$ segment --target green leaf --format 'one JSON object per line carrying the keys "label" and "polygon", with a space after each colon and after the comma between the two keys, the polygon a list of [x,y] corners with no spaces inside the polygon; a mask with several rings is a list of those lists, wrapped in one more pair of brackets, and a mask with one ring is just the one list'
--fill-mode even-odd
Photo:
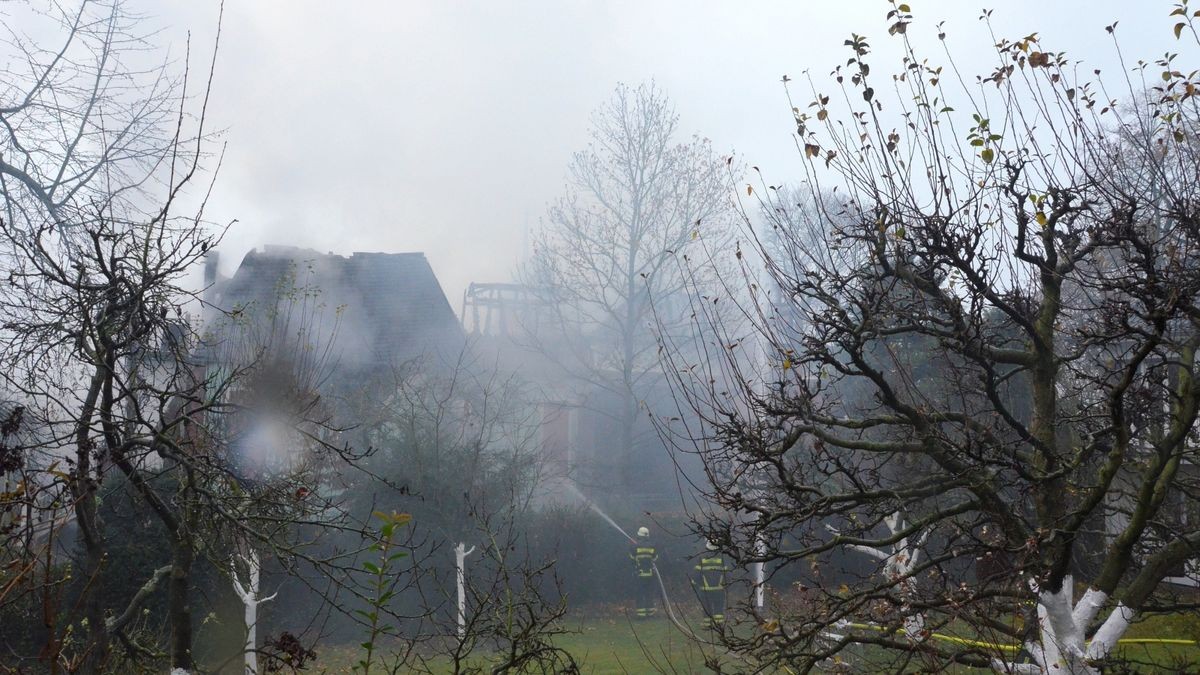
{"label": "green leaf", "polygon": [[985,148],[980,154],[981,159],[987,164],[991,164],[994,158],[994,151],[990,148]]}
{"label": "green leaf", "polygon": [[375,564],[371,562],[363,562],[362,566],[364,570],[372,574],[380,575],[380,568]]}
{"label": "green leaf", "polygon": [[902,12],[907,12],[905,13],[911,12],[910,6],[907,4],[903,3],[898,6],[898,10]]}

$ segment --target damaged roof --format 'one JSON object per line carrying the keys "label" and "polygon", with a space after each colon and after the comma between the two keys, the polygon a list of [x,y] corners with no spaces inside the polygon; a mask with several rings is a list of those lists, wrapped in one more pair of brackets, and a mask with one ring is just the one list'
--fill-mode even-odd
{"label": "damaged roof", "polygon": [[[460,348],[465,339],[463,330],[423,252],[395,253],[356,252],[351,255],[322,254],[313,250],[287,246],[269,246],[248,253],[232,277],[212,285],[210,302],[228,312],[240,308],[258,313],[287,305],[308,307],[320,321],[336,321],[336,349],[345,366],[347,361],[386,362],[397,363],[434,352],[446,353]],[[326,334],[335,334],[331,327]]]}

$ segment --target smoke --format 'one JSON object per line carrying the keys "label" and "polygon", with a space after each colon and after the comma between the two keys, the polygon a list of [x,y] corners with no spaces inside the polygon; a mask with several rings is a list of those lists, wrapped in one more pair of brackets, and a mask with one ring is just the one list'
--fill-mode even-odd
{"label": "smoke", "polygon": [[238,466],[255,475],[286,470],[300,458],[300,450],[304,445],[304,436],[297,431],[294,420],[276,411],[267,410],[251,416],[245,433],[232,444]]}

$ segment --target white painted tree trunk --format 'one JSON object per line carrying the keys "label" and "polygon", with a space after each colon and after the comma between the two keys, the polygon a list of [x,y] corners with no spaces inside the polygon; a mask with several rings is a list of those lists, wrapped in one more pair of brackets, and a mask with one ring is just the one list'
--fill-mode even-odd
{"label": "white painted tree trunk", "polygon": [[245,584],[240,580],[236,562],[231,565],[231,577],[235,592],[244,604],[244,617],[247,633],[244,651],[246,675],[259,675],[257,660],[257,605],[270,601],[276,594],[263,598],[259,596],[260,569],[261,565],[257,552],[251,549],[248,554],[236,556],[246,568],[247,573]]}
{"label": "white painted tree trunk", "polygon": [[464,543],[460,542],[455,547],[457,603],[457,634],[459,640],[464,640],[466,628],[465,599],[465,557],[475,550],[474,546],[467,550]]}
{"label": "white painted tree trunk", "polygon": [[[999,673],[1015,673],[1035,675],[1099,675],[1100,671],[1092,664],[1108,657],[1137,615],[1136,611],[1119,603],[1096,631],[1090,643],[1085,640],[1087,630],[1109,598],[1107,594],[1091,588],[1073,605],[1073,578],[1067,575],[1059,592],[1039,591],[1036,583],[1030,583],[1038,598],[1039,639],[1023,646],[1034,663],[1018,663],[1003,659],[995,659],[992,669]],[[848,548],[882,561],[884,574],[898,585],[903,603],[905,632],[912,640],[925,640],[925,622],[922,614],[910,612],[908,601],[915,597],[914,582],[910,575],[915,568],[928,530],[914,543],[910,543],[907,537],[898,541],[890,552],[869,546],[853,545]],[[883,519],[894,536],[905,526],[899,512]],[[831,532],[838,533],[834,527],[826,526]]]}
{"label": "white painted tree trunk", "polygon": [[[921,641],[925,639],[925,622],[923,614],[911,611],[911,602],[916,596],[915,582],[910,575],[919,561],[920,549],[929,533],[928,529],[913,543],[906,537],[893,544],[891,552],[869,546],[853,545],[849,548],[884,562],[883,572],[886,578],[897,583],[902,601],[901,610],[904,614],[903,623],[905,633],[910,640]],[[899,533],[905,526],[902,516],[899,512],[895,512],[883,519],[892,535]],[[837,532],[830,526],[831,531]]]}
{"label": "white painted tree trunk", "polygon": [[[1040,636],[1037,642],[1026,643],[1025,648],[1035,663],[1019,664],[998,660],[992,665],[995,671],[1003,673],[1026,673],[1040,675],[1099,675],[1100,670],[1091,664],[1107,657],[1135,618],[1135,611],[1119,603],[1096,632],[1090,644],[1085,641],[1086,631],[1108,599],[1107,594],[1091,588],[1073,605],[1073,578],[1067,575],[1059,592],[1038,591],[1038,615]],[[1037,585],[1031,582],[1031,587],[1037,592]]]}
{"label": "white painted tree trunk", "polygon": [[[756,609],[762,610],[764,603],[765,573],[765,564],[762,562],[757,562],[752,565],[754,592],[753,604]],[[756,536],[755,541],[755,554],[760,557],[765,555],[765,543],[761,534]]]}

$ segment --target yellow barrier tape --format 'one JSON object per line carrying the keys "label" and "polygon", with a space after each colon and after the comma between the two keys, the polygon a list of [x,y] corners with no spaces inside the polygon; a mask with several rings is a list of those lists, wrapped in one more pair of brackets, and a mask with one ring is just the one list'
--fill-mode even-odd
{"label": "yellow barrier tape", "polygon": [[[1019,647],[1015,645],[1006,645],[964,638],[938,633],[931,633],[930,636],[938,640],[971,646],[1003,650],[1006,651],[1018,651]],[[854,628],[873,630],[881,632],[890,632],[882,627],[870,624],[854,623],[844,624],[849,627]],[[907,634],[905,629],[896,629],[895,633],[900,634]]]}
{"label": "yellow barrier tape", "polygon": [[[938,633],[931,633],[930,637],[943,641],[970,646],[1013,652],[1019,651],[1019,645],[993,643]],[[1129,638],[1117,640],[1117,645],[1144,644],[1163,644],[1187,646],[1195,646],[1200,645],[1200,641],[1185,639],[1155,638]],[[843,624],[851,628],[867,629],[882,632],[891,632],[884,628],[871,624],[855,623]],[[903,628],[893,631],[897,634],[907,634]]]}
{"label": "yellow barrier tape", "polygon": [[1131,638],[1127,639],[1122,639],[1118,640],[1118,645],[1125,644],[1164,644],[1190,646],[1195,646],[1200,645],[1200,641],[1187,639],[1150,638]]}

